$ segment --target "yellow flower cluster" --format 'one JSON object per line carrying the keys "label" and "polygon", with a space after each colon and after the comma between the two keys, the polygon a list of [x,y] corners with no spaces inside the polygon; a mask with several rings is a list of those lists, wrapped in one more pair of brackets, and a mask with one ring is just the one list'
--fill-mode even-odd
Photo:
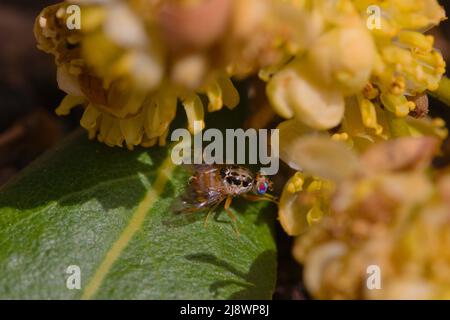
{"label": "yellow flower cluster", "polygon": [[[56,111],[61,115],[68,114],[73,106],[82,105],[86,108],[80,124],[89,131],[90,135],[111,146],[126,146],[131,149],[136,145],[151,146],[157,143],[164,143],[170,123],[175,117],[178,100],[183,103],[192,132],[194,120],[203,121],[204,114],[203,97],[208,101],[208,112],[220,110],[223,105],[233,109],[239,102],[239,94],[230,80],[231,76],[241,77],[257,73],[260,68],[281,63],[286,58],[278,46],[291,44],[293,48],[301,37],[301,29],[295,29],[299,12],[290,12],[287,4],[266,0],[250,0],[242,1],[222,0],[200,1],[101,1],[76,1],[64,2],[44,9],[36,21],[35,32],[39,48],[54,55],[58,68],[58,81],[60,88],[68,94]],[[67,21],[73,18],[67,10],[72,3],[80,6],[81,28],[72,30],[67,27]],[[272,10],[280,13],[272,15]]]}
{"label": "yellow flower cluster", "polygon": [[171,53],[169,49],[169,41],[164,42],[162,28],[167,19],[174,19],[169,29],[179,22],[176,17],[166,16],[164,12],[177,13],[157,1],[114,1],[100,3],[96,1],[70,1],[80,6],[81,28],[72,30],[67,27],[67,22],[71,17],[67,10],[69,3],[61,3],[44,9],[37,19],[35,27],[35,33],[39,44],[39,48],[54,55],[58,68],[57,78],[60,88],[68,94],[56,111],[60,115],[68,114],[73,106],[82,105],[86,108],[80,124],[89,131],[91,138],[97,137],[101,141],[111,146],[120,146],[124,144],[131,149],[136,145],[151,146],[157,143],[163,144],[170,125],[176,114],[178,99],[184,104],[191,131],[195,120],[203,120],[204,110],[199,94],[205,94],[209,99],[208,110],[213,111],[220,109],[223,105],[232,108],[238,104],[239,96],[224,68],[211,68],[206,51],[189,49],[190,43],[179,51]]}
{"label": "yellow flower cluster", "polygon": [[416,109],[415,97],[427,90],[436,90],[445,69],[445,63],[440,53],[433,48],[433,36],[424,35],[423,31],[436,25],[445,18],[445,13],[436,1],[421,0],[339,1],[319,1],[313,1],[310,11],[320,16],[321,26],[318,37],[305,51],[298,54],[268,81],[268,94],[274,107],[283,117],[296,119],[314,129],[334,129],[332,135],[333,139],[347,141],[350,145],[364,149],[372,142],[398,136],[414,136],[424,134],[432,134],[443,138],[448,134],[441,121],[417,120],[408,115]]}
{"label": "yellow flower cluster", "polygon": [[[426,169],[438,146],[437,140],[430,138],[402,138],[376,145],[363,154],[360,159],[360,168],[339,183],[331,198],[331,213],[316,223],[297,239],[294,248],[294,255],[298,261],[304,264],[304,280],[308,290],[315,298],[330,299],[450,299],[450,255],[448,249],[450,242],[450,171],[446,170],[431,173]],[[376,266],[379,287],[375,291],[371,286],[371,267]]]}
{"label": "yellow flower cluster", "polygon": [[[68,95],[57,110],[57,114],[67,114],[74,105],[85,105],[85,111],[81,124],[95,137],[109,145],[146,146],[164,142],[169,126],[175,116],[178,100],[184,104],[191,130],[194,120],[204,120],[203,101],[208,100],[208,111],[217,111],[224,105],[232,109],[239,103],[239,96],[230,79],[256,74],[268,82],[267,93],[273,107],[282,117],[295,119],[313,129],[326,130],[334,128],[333,138],[347,141],[353,145],[399,135],[418,135],[424,132],[444,136],[446,131],[439,122],[416,121],[407,115],[416,108],[413,97],[422,92],[436,89],[445,67],[442,57],[433,47],[433,38],[422,33],[445,18],[445,13],[435,0],[314,0],[216,0],[94,1],[87,0],[66,2],[45,8],[36,21],[35,32],[41,49],[54,55],[58,66],[58,84]],[[78,31],[67,28],[66,21],[71,18],[66,9],[70,3],[81,6],[81,27]],[[378,24],[371,25],[367,9],[374,6],[380,10]]]}
{"label": "yellow flower cluster", "polygon": [[[363,152],[376,142],[403,136],[434,136],[442,140],[448,135],[443,119],[431,119],[427,117],[428,101],[424,90],[436,90],[446,66],[440,53],[433,48],[433,37],[422,34],[424,30],[436,25],[445,18],[445,13],[436,1],[397,1],[393,0],[377,1],[343,1],[314,1],[309,7],[310,13],[315,12],[322,22],[318,38],[272,75],[268,80],[267,92],[272,104],[279,113],[289,119],[280,125],[280,156],[292,168],[298,171],[288,182],[284,188],[279,207],[279,217],[284,230],[290,235],[299,235],[308,230],[309,226],[331,214],[330,203],[336,182],[342,181],[357,162],[356,155],[349,154],[349,150],[335,147],[331,140],[344,142],[358,152]],[[319,155],[330,160],[325,167],[316,162]],[[378,25],[371,26],[372,19],[379,18]]]}

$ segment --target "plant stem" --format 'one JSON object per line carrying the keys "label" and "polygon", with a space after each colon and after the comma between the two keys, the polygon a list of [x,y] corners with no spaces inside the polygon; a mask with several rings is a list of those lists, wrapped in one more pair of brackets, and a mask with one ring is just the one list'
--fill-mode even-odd
{"label": "plant stem", "polygon": [[405,118],[399,118],[395,116],[391,113],[389,113],[388,116],[388,122],[391,133],[394,138],[409,136],[410,136],[410,132],[407,124],[405,120]]}
{"label": "plant stem", "polygon": [[444,76],[441,80],[440,83],[439,88],[435,91],[429,91],[430,95],[436,98],[450,107],[450,79]]}

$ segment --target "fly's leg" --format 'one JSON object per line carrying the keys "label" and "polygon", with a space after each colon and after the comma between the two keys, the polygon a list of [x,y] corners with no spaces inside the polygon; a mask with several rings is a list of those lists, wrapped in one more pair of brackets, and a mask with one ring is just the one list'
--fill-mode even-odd
{"label": "fly's leg", "polygon": [[229,208],[230,208],[232,201],[232,197],[230,196],[228,196],[225,202],[224,208],[229,217],[231,218],[233,222],[236,222],[237,218],[236,217],[231,211]]}
{"label": "fly's leg", "polygon": [[222,200],[218,201],[211,209],[210,208],[206,216],[204,223],[204,227],[207,227],[208,223],[208,221],[210,217],[214,212],[217,209],[218,205],[223,201]]}
{"label": "fly's leg", "polygon": [[182,212],[187,215],[191,215],[198,212],[202,210],[202,208],[192,207],[194,208],[188,208],[183,210]]}
{"label": "fly's leg", "polygon": [[269,201],[279,205],[279,202],[277,198],[271,195],[262,195],[260,196],[256,195],[246,194],[242,196],[247,200],[252,201]]}
{"label": "fly's leg", "polygon": [[238,229],[236,220],[237,220],[236,216],[234,215],[230,209],[230,208],[232,201],[233,198],[230,196],[228,196],[225,202],[224,208],[227,214],[231,219],[233,223],[235,231],[238,237],[240,234],[239,229]]}

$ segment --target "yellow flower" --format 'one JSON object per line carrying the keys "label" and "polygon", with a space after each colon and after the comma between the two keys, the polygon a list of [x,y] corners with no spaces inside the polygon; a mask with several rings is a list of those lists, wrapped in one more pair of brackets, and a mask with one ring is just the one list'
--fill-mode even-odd
{"label": "yellow flower", "polygon": [[193,130],[193,121],[203,121],[204,114],[200,94],[207,96],[209,100],[208,111],[218,111],[225,105],[231,109],[239,103],[239,97],[225,69],[207,70],[208,61],[201,52],[196,55],[184,55],[177,58],[172,66],[166,65],[167,54],[158,25],[155,21],[159,8],[157,4],[151,5],[146,12],[135,11],[142,3],[119,1],[101,5],[85,1],[81,7],[81,30],[69,30],[65,24],[67,17],[66,8],[68,4],[63,3],[46,8],[36,20],[35,32],[41,49],[54,55],[58,68],[58,84],[68,95],[57,109],[57,114],[62,115],[68,114],[73,106],[82,105],[86,108],[80,124],[89,132],[89,136],[112,146],[126,146],[131,149],[136,145],[149,146],[164,144],[170,124],[176,115],[177,103],[181,101],[186,111],[190,129]]}
{"label": "yellow flower", "polygon": [[312,40],[310,45],[306,52],[300,52],[294,60],[288,64],[269,81],[267,89],[268,95],[276,111],[285,118],[295,118],[313,128],[322,129],[329,129],[339,125],[344,115],[345,104],[344,97],[360,92],[369,80],[375,59],[375,46],[369,33],[350,1],[342,1],[332,6],[330,1],[316,1],[310,14],[315,14],[320,17],[324,26],[322,33],[317,35],[316,39]]}
{"label": "yellow flower", "polygon": [[[450,244],[449,230],[450,198],[450,176],[447,171],[430,173],[428,168],[431,158],[435,155],[438,144],[434,138],[403,138],[389,142],[377,144],[360,157],[360,161],[365,170],[356,175],[350,175],[338,184],[332,195],[328,214],[324,215],[297,238],[294,248],[294,255],[304,266],[304,280],[308,290],[315,298],[326,299],[446,299],[450,296],[450,256],[447,249]],[[374,265],[379,266],[382,287],[378,290],[372,290],[367,286],[368,268]],[[286,193],[290,191],[303,192],[288,185]],[[298,203],[296,212],[300,214],[303,209]],[[296,222],[303,221],[304,216]],[[328,161],[323,158],[317,161]]]}
{"label": "yellow flower", "polygon": [[331,193],[333,189],[333,184],[328,181],[313,177],[306,176],[300,172],[296,172],[288,181],[284,188],[280,201],[279,219],[282,226],[289,235],[298,235],[305,232],[313,224],[321,220],[325,215],[329,214],[329,202]]}

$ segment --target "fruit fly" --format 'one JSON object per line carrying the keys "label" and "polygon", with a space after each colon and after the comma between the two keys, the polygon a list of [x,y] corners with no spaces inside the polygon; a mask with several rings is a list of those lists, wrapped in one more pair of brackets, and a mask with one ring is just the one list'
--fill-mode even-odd
{"label": "fruit fly", "polygon": [[266,192],[273,190],[272,189],[273,184],[267,176],[259,173],[255,175],[246,167],[234,165],[194,165],[192,168],[193,174],[190,178],[188,187],[186,192],[181,199],[181,207],[175,210],[179,212],[191,213],[205,210],[209,210],[205,220],[205,227],[210,216],[220,204],[224,202],[224,209],[233,222],[236,223],[236,218],[230,209],[233,198],[240,196],[251,201],[258,201],[263,200],[277,203],[276,198]]}

